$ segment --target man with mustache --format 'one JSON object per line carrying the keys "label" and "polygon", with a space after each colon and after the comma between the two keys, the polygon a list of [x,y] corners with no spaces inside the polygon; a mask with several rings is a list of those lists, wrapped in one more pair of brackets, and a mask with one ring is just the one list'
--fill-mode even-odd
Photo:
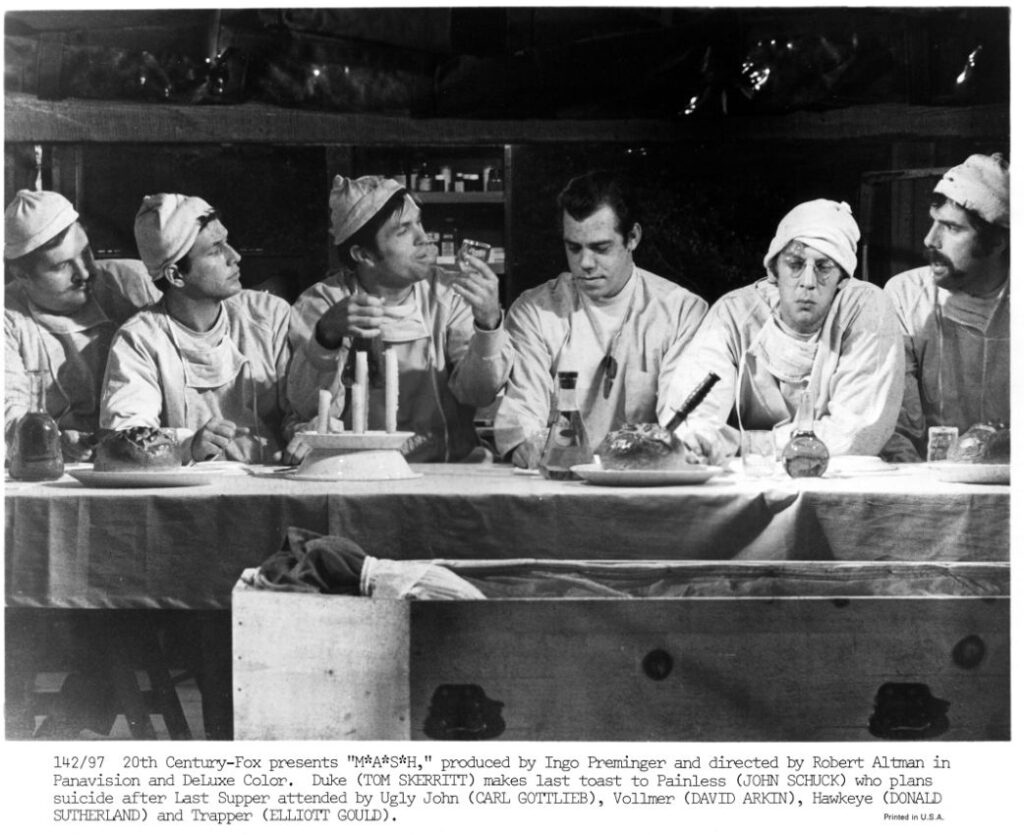
{"label": "man with mustache", "polygon": [[595,171],[571,180],[558,197],[563,242],[569,270],[543,285],[524,292],[509,310],[508,327],[515,350],[515,361],[509,384],[495,417],[495,436],[499,451],[520,468],[536,468],[543,448],[558,371],[577,371],[577,400],[591,445],[597,446],[605,435],[627,423],[654,422],[664,389],[688,341],[696,331],[708,306],[701,298],[677,284],[635,266],[633,257],[642,237],[636,202],[626,183],[610,171]]}
{"label": "man with mustache", "polygon": [[[332,417],[341,417],[349,430],[353,424],[345,397],[356,352],[366,350],[371,368],[367,429],[384,429],[385,390],[372,379],[381,373],[383,349],[396,352],[399,375],[397,429],[414,433],[402,452],[412,462],[481,461],[489,454],[479,443],[474,423],[476,408],[490,405],[508,377],[512,351],[502,326],[498,278],[482,260],[468,256],[469,268],[448,282],[436,268],[437,252],[424,231],[419,203],[395,180],[370,175],[353,179],[335,176],[329,200],[331,233],[342,268],[306,290],[294,304],[290,336],[294,351],[288,386],[289,396],[300,418],[309,421],[317,416],[319,389],[332,391]],[[299,458],[308,452],[299,441],[293,452]]]}
{"label": "man with mustache", "polygon": [[160,297],[140,262],[133,260],[94,260],[88,237],[71,202],[57,192],[21,190],[5,211],[5,263],[7,284],[5,288],[5,436],[9,448],[15,423],[36,404],[30,403],[29,371],[41,372],[45,411],[53,416],[61,430],[62,451],[66,461],[90,458],[99,417],[100,389],[109,348],[115,330],[134,313]]}
{"label": "man with mustache", "polygon": [[949,170],[935,187],[930,210],[932,225],[924,240],[929,265],[894,276],[884,288],[895,307],[902,326],[906,360],[906,384],[896,432],[886,447],[886,457],[898,461],[916,461],[926,457],[929,427],[954,426],[962,433],[976,423],[1010,422],[1009,201],[1009,167],[1001,155],[976,154]]}
{"label": "man with mustache", "polygon": [[[743,429],[774,430],[776,448],[781,450],[790,438],[802,392],[810,391],[817,433],[833,455],[877,455],[894,430],[903,388],[903,358],[898,321],[882,289],[855,278],[860,230],[847,203],[818,198],[795,206],[780,222],[762,263],[768,274],[752,284],[726,294],[714,304],[682,359],[667,400],[669,405],[679,403],[709,370],[721,379],[677,432],[686,445],[714,460],[735,452]],[[672,414],[662,411],[663,423]]]}
{"label": "man with mustache", "polygon": [[183,463],[220,457],[251,463],[269,463],[280,458],[289,434],[290,413],[286,397],[286,371],[290,355],[287,333],[291,307],[279,297],[242,288],[239,253],[228,243],[228,232],[212,207],[200,197],[164,193],[145,197],[136,217],[134,232],[139,251],[151,277],[164,291],[161,301],[133,317],[117,331],[108,359],[100,421],[103,428],[120,429],[136,426],[172,428],[180,440]]}

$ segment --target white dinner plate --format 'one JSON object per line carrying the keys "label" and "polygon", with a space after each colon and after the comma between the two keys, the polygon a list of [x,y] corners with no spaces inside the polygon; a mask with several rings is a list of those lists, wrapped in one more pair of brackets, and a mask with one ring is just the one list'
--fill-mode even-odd
{"label": "white dinner plate", "polygon": [[842,455],[832,457],[829,463],[829,468],[826,474],[849,475],[871,474],[898,470],[896,466],[882,460],[879,456],[859,455]]}
{"label": "white dinner plate", "polygon": [[930,467],[940,481],[946,482],[984,484],[1003,484],[1008,485],[1010,481],[1010,464],[979,464],[948,462],[940,463],[932,463]]}
{"label": "white dinner plate", "polygon": [[573,472],[589,483],[605,486],[647,486],[686,485],[701,484],[706,482],[723,471],[721,467],[696,465],[692,468],[669,470],[608,470],[593,463],[570,467]]}
{"label": "white dinner plate", "polygon": [[90,487],[127,488],[151,488],[196,486],[210,483],[212,473],[203,473],[187,467],[181,470],[155,471],[104,471],[86,470],[74,471],[69,474],[84,485]]}

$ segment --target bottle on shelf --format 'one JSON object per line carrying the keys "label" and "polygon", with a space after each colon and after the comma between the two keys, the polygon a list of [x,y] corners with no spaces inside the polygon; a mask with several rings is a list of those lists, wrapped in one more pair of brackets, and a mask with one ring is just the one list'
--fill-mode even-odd
{"label": "bottle on shelf", "polygon": [[497,168],[494,168],[491,173],[486,186],[486,190],[489,192],[500,192],[504,191],[504,183],[501,169]]}
{"label": "bottle on shelf", "polygon": [[53,480],[61,477],[65,471],[61,445],[61,433],[54,418],[45,411],[42,371],[29,371],[30,411],[18,419],[14,430],[10,455],[10,474],[12,478],[27,481]]}
{"label": "bottle on shelf", "polygon": [[558,385],[556,407],[539,464],[539,471],[544,478],[558,480],[579,479],[571,469],[575,465],[592,463],[593,455],[576,398],[576,386],[578,373],[574,371],[561,371],[557,373]]}
{"label": "bottle on shelf", "polygon": [[813,405],[809,389],[805,388],[801,394],[793,432],[782,453],[783,464],[786,471],[791,477],[820,477],[826,472],[829,462],[829,452],[827,447],[814,431]]}
{"label": "bottle on shelf", "polygon": [[433,178],[428,171],[425,163],[420,166],[419,172],[416,176],[416,191],[433,191]]}
{"label": "bottle on shelf", "polygon": [[442,165],[440,169],[439,178],[443,184],[443,191],[448,192],[452,191],[452,170],[450,165]]}

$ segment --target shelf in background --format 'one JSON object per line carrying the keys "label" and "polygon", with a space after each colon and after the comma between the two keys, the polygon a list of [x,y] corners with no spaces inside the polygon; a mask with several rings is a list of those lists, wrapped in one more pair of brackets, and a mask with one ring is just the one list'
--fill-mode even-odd
{"label": "shelf in background", "polygon": [[648,142],[690,140],[702,141],[741,138],[746,140],[785,139],[929,138],[1001,137],[1009,135],[1009,103],[959,107],[917,106],[894,103],[758,116],[741,116],[703,121],[656,119],[567,119],[535,120],[435,119],[299,110],[254,103],[234,105],[188,105],[86,100],[43,101],[30,94],[6,94],[5,99],[5,137],[7,142],[238,143],[404,145],[464,145],[528,142]]}
{"label": "shelf in background", "polygon": [[413,191],[414,196],[422,203],[427,204],[504,204],[505,197],[504,192],[448,192],[426,191]]}

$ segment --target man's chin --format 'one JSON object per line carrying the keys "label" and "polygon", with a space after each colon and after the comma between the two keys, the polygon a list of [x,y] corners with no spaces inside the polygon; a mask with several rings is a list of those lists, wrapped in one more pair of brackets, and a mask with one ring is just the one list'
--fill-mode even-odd
{"label": "man's chin", "polygon": [[962,290],[964,283],[964,277],[962,273],[953,270],[943,265],[931,265],[931,271],[934,282],[937,287],[951,291]]}
{"label": "man's chin", "polygon": [[591,298],[602,298],[607,290],[607,282],[603,279],[590,279],[574,277],[575,284],[581,293]]}

